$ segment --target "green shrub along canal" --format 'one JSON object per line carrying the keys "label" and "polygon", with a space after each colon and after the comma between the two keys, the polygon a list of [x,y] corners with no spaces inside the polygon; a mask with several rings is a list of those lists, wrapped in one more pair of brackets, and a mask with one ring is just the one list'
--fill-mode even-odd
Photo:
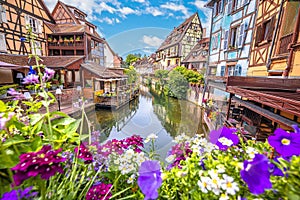
{"label": "green shrub along canal", "polygon": [[[122,139],[134,135],[139,135],[144,138],[153,133],[158,136],[155,143],[155,148],[160,156],[164,158],[167,152],[173,144],[173,138],[178,135],[184,133],[189,136],[193,136],[195,134],[205,134],[204,127],[202,123],[202,111],[201,107],[184,100],[180,100],[168,97],[151,90],[151,91],[146,87],[141,87],[140,96],[128,104],[117,110],[103,109],[98,109],[94,112],[88,114],[92,129],[100,131],[100,140],[102,142],[113,139]],[[150,147],[146,145],[146,149]]]}

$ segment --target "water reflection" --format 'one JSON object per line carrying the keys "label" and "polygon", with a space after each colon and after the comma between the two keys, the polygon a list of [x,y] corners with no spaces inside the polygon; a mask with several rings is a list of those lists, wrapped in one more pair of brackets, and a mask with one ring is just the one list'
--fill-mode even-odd
{"label": "water reflection", "polygon": [[156,149],[161,156],[164,158],[167,152],[173,144],[172,141],[174,137],[184,132],[188,135],[192,136],[196,133],[203,134],[201,108],[192,103],[167,97],[162,94],[159,94],[154,91],[150,91],[147,87],[142,87],[140,96],[129,104],[116,111],[102,109],[90,114],[89,118],[97,120],[93,122],[95,130],[100,130],[101,134],[100,141],[103,141],[113,139],[123,139],[135,134],[145,138],[151,133],[155,133],[158,137],[155,143]]}

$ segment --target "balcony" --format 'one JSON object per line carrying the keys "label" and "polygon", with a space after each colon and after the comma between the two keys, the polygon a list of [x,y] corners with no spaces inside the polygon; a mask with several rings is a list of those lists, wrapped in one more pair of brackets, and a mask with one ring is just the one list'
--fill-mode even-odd
{"label": "balcony", "polygon": [[47,38],[48,44],[48,49],[53,49],[72,50],[80,50],[84,49],[84,43],[83,36],[79,36],[73,35],[66,36],[48,35],[48,40]]}

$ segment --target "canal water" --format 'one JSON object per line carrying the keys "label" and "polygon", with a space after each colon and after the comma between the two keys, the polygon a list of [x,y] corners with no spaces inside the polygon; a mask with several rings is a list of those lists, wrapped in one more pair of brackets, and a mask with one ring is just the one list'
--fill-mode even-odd
{"label": "canal water", "polygon": [[[189,136],[192,136],[196,134],[204,134],[204,127],[202,124],[202,108],[190,102],[183,100],[179,100],[165,96],[149,89],[148,87],[141,87],[140,93],[139,97],[129,103],[116,111],[108,109],[99,109],[92,113],[89,114],[89,119],[92,119],[92,126],[94,130],[100,130],[100,141],[104,142],[113,139],[123,139],[135,135],[139,135],[144,138],[145,138],[152,133],[156,134],[158,137],[155,142],[155,148],[157,153],[164,159],[168,151],[174,143],[173,142],[174,137],[183,133]],[[147,144],[145,148],[149,148],[149,144]]]}

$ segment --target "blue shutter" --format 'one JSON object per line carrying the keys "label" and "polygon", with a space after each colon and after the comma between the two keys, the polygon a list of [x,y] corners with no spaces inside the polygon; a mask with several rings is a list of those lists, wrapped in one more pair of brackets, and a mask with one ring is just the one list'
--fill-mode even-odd
{"label": "blue shutter", "polygon": [[223,46],[225,52],[228,48],[228,42],[229,30],[225,30],[224,33],[224,35]]}
{"label": "blue shutter", "polygon": [[244,41],[246,37],[247,25],[246,23],[242,23],[239,28],[238,43],[238,48],[242,48],[242,47],[244,43]]}
{"label": "blue shutter", "polygon": [[232,11],[232,0],[228,0],[227,7],[227,12],[229,15]]}
{"label": "blue shutter", "polygon": [[235,66],[235,70],[234,75],[237,76],[241,76],[242,70],[242,66],[239,64],[238,64]]}
{"label": "blue shutter", "polygon": [[217,3],[215,1],[213,11],[213,16],[216,16],[217,12]]}
{"label": "blue shutter", "polygon": [[221,66],[220,76],[225,76],[225,66]]}

